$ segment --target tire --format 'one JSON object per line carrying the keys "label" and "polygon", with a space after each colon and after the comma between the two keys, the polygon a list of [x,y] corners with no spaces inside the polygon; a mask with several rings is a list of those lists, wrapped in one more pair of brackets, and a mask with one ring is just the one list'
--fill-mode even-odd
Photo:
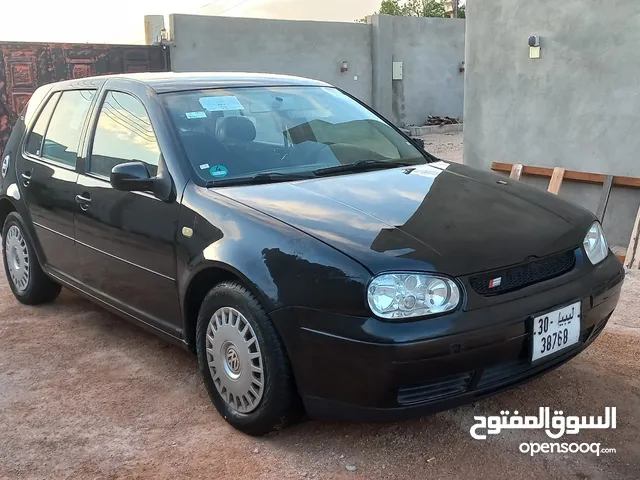
{"label": "tire", "polygon": [[203,300],[198,317],[196,338],[198,361],[205,385],[213,404],[226,421],[238,430],[250,435],[259,436],[281,429],[299,419],[302,414],[301,402],[297,392],[289,360],[277,331],[257,298],[238,282],[223,282],[214,287]]}
{"label": "tire", "polygon": [[[53,302],[61,292],[61,286],[49,278],[41,268],[31,241],[25,231],[20,215],[12,211],[6,218],[2,232],[2,240],[3,260],[6,276],[10,287],[15,297],[22,303],[28,305],[36,305]],[[9,262],[16,262],[17,267],[9,267]]]}

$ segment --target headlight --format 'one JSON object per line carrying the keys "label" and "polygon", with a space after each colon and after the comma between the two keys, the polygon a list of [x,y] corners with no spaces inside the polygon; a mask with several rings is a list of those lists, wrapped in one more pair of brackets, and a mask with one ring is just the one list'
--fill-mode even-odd
{"label": "headlight", "polygon": [[436,314],[445,312],[455,309],[460,301],[460,292],[458,286],[450,279],[434,275],[406,273],[395,273],[393,274],[383,274],[374,278],[370,283],[368,289],[368,302],[371,309],[376,316],[387,319],[398,319]]}
{"label": "headlight", "polygon": [[608,245],[601,226],[599,222],[595,222],[588,231],[583,242],[584,248],[589,259],[594,266],[606,258],[608,254]]}

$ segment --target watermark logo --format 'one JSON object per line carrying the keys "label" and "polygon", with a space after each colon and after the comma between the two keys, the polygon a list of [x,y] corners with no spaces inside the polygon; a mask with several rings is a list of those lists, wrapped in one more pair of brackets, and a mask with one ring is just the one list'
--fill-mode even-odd
{"label": "watermark logo", "polygon": [[[562,410],[552,410],[548,407],[540,407],[537,415],[527,416],[521,415],[516,410],[511,415],[509,411],[501,411],[499,416],[474,416],[475,423],[470,430],[471,436],[477,440],[485,440],[488,435],[496,435],[505,430],[544,430],[548,437],[554,440],[560,439],[565,435],[577,435],[580,431],[590,429],[616,429],[616,407],[606,407],[603,416],[566,416]],[[530,442],[520,444],[519,450],[523,453],[528,453],[532,456],[538,453],[594,453],[598,456],[602,453],[615,453],[615,448],[600,449],[600,443],[564,443],[556,442],[546,443]]]}

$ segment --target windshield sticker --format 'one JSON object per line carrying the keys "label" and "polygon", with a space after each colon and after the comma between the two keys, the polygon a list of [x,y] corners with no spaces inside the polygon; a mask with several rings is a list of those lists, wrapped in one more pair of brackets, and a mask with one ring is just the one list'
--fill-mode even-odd
{"label": "windshield sticker", "polygon": [[198,167],[202,170],[206,170],[210,168],[210,165],[207,163],[203,164],[202,164]]}
{"label": "windshield sticker", "polygon": [[206,118],[206,112],[202,111],[197,111],[193,112],[186,112],[185,115],[187,119],[195,119]]}
{"label": "windshield sticker", "polygon": [[212,177],[217,178],[222,178],[228,175],[228,169],[223,165],[215,165],[210,168],[209,172]]}
{"label": "windshield sticker", "polygon": [[233,96],[220,96],[216,97],[201,97],[199,100],[200,105],[205,109],[209,111],[229,111],[244,110],[243,106],[240,102],[237,97]]}

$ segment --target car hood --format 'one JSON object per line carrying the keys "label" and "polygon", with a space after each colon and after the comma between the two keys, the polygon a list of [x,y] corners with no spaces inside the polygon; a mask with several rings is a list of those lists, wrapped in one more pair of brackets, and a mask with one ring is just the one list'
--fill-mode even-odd
{"label": "car hood", "polygon": [[365,266],[373,273],[392,270],[435,271],[457,276],[503,267],[579,246],[594,217],[588,211],[559,199],[555,196],[493,174],[462,165],[439,162],[407,168],[398,168],[287,183],[218,188],[216,192],[288,224],[345,253]]}

